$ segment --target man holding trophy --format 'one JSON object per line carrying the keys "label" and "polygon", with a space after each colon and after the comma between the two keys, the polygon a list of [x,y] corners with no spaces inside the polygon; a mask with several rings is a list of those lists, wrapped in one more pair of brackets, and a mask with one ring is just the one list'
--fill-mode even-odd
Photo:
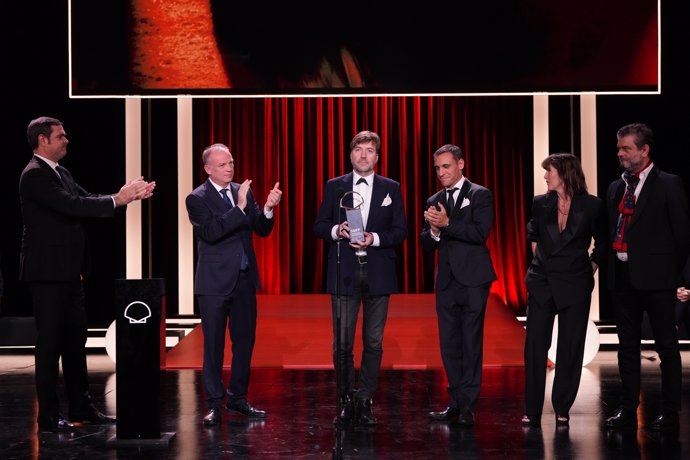
{"label": "man holding trophy", "polygon": [[[314,226],[314,233],[329,245],[327,281],[327,289],[331,296],[334,338],[333,342],[334,362],[339,376],[338,394],[341,399],[337,421],[342,423],[353,421],[361,425],[375,425],[377,421],[372,412],[372,401],[377,385],[383,350],[382,345],[390,294],[398,291],[395,261],[395,247],[406,239],[408,232],[400,183],[376,174],[373,170],[379,158],[380,138],[375,132],[361,131],[350,142],[350,158],[354,172],[329,180],[326,184],[321,205]],[[364,308],[362,333],[363,347],[358,386],[355,391],[354,357],[353,350],[356,327],[360,305]]]}

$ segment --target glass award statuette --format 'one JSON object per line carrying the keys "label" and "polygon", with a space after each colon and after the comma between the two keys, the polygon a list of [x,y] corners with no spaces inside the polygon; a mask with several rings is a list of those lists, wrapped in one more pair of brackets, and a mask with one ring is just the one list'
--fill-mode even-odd
{"label": "glass award statuette", "polygon": [[358,207],[353,209],[346,209],[346,216],[348,223],[350,231],[350,242],[353,243],[364,241],[364,227],[361,210]]}
{"label": "glass award statuette", "polygon": [[[364,203],[364,198],[358,192],[350,191],[343,195],[340,201],[340,207],[346,211],[346,217],[350,231],[350,243],[355,244],[358,242],[364,241],[364,227],[361,209],[361,207]],[[348,195],[352,197],[352,206],[347,206],[342,203]],[[366,256],[366,251],[363,249],[357,249],[355,254],[360,257],[362,256]]]}

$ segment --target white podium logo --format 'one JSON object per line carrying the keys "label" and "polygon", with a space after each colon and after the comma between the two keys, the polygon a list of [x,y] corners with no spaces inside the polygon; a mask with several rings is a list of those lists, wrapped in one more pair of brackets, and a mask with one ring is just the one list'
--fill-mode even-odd
{"label": "white podium logo", "polygon": [[124,317],[128,319],[130,324],[145,324],[148,318],[152,316],[151,310],[149,306],[143,302],[139,301],[134,301],[129,304],[125,309],[124,313]]}

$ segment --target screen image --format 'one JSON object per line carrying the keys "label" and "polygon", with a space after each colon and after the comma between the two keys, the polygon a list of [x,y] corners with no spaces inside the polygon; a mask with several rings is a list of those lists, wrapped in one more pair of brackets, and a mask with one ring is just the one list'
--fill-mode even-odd
{"label": "screen image", "polygon": [[131,0],[127,2],[94,2],[86,0],[70,0],[70,93],[72,97],[113,96],[260,96],[458,94],[520,94],[540,92],[631,92],[652,93],[659,92],[659,4],[653,0],[636,1],[634,8],[622,0],[565,2],[530,0],[522,2],[435,2],[383,5],[376,2],[351,2],[346,4],[245,2],[222,0]]}

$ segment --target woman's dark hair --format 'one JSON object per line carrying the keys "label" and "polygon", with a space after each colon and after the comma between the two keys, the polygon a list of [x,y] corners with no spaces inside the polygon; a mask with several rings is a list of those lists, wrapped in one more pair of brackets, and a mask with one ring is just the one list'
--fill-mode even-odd
{"label": "woman's dark hair", "polygon": [[547,171],[551,166],[557,171],[560,177],[563,182],[566,195],[570,197],[587,192],[587,187],[585,177],[579,159],[575,155],[568,153],[555,153],[550,155],[542,161],[541,166]]}

